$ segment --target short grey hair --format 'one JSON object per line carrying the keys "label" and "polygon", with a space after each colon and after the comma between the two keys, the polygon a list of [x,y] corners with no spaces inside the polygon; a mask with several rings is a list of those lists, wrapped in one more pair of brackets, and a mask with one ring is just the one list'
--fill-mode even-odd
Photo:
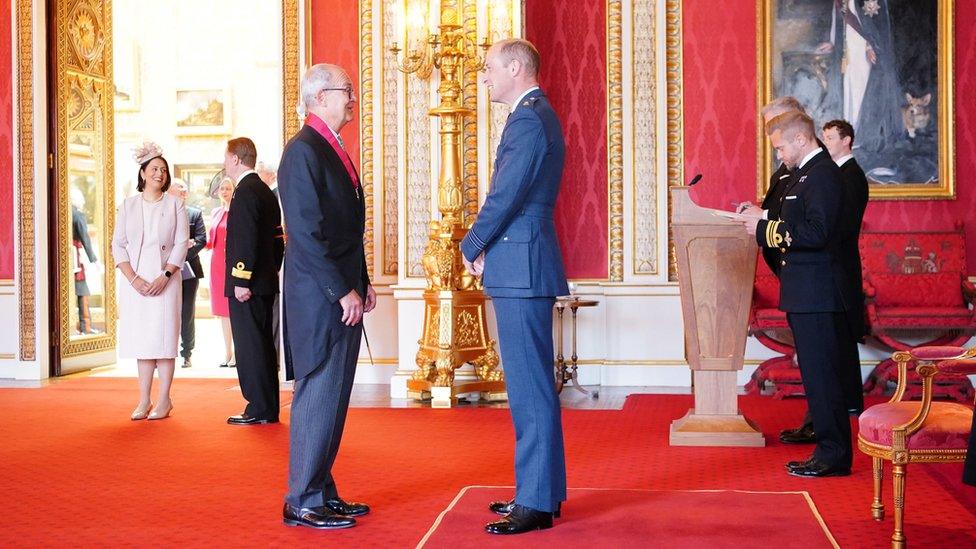
{"label": "short grey hair", "polygon": [[258,161],[254,171],[260,172],[262,171],[273,172],[271,173],[277,172],[277,165],[273,163],[269,162],[262,161]]}
{"label": "short grey hair", "polygon": [[300,86],[300,100],[297,109],[299,115],[304,117],[308,110],[308,105],[318,105],[316,95],[323,89],[329,87],[334,87],[338,75],[345,73],[342,68],[336,65],[321,63],[312,66],[306,71],[302,78]]}
{"label": "short grey hair", "polygon": [[539,52],[533,44],[527,40],[519,38],[509,38],[498,41],[494,44],[505,66],[517,59],[530,76],[534,77],[538,75],[541,63]]}
{"label": "short grey hair", "polygon": [[766,118],[768,116],[774,117],[784,113],[794,111],[806,114],[805,108],[799,100],[792,96],[783,96],[775,99],[763,106],[760,112],[762,117]]}

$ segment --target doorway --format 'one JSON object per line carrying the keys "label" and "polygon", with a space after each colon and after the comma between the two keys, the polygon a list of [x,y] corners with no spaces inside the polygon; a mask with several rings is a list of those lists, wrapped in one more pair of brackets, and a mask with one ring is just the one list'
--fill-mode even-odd
{"label": "doorway", "polygon": [[[170,165],[171,176],[184,180],[188,187],[187,205],[198,209],[209,234],[214,210],[222,204],[215,194],[227,139],[247,135],[258,145],[258,158],[274,169],[283,146],[283,102],[286,95],[283,42],[298,43],[297,36],[282,36],[285,32],[298,34],[298,1],[236,0],[125,2],[106,0],[48,0],[50,151],[50,231],[51,291],[52,375],[62,375],[111,364],[125,374],[128,360],[117,358],[117,323],[139,321],[119,317],[117,284],[127,282],[116,275],[111,247],[116,207],[135,192],[139,166],[133,160],[133,150],[147,141],[158,143]],[[201,321],[196,337],[196,348],[223,347],[220,323],[212,318],[210,275],[211,249],[199,252],[202,269],[194,310]]]}

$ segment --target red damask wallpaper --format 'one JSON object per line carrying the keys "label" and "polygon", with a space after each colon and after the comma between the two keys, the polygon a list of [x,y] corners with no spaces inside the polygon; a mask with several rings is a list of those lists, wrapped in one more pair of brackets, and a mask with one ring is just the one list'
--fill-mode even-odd
{"label": "red damask wallpaper", "polygon": [[[713,2],[684,2],[683,6],[684,146],[685,170],[688,177],[700,172],[706,175],[693,192],[694,198],[704,206],[729,209],[731,201],[754,200],[757,174],[756,125],[757,108],[756,103],[756,3],[743,1],[735,3],[738,9],[717,9]],[[956,1],[955,5],[954,74],[956,180],[957,198],[953,200],[901,201],[870,201],[865,216],[865,229],[874,231],[927,229],[940,230],[951,229],[956,221],[966,221],[968,274],[976,274],[976,173],[976,105],[971,92],[976,86],[976,28],[962,22],[976,20],[976,2]]]}
{"label": "red damask wallpaper", "polygon": [[606,54],[606,3],[583,0],[568,0],[563,2],[525,2],[525,35],[539,49],[542,62],[540,82],[561,121],[566,142],[566,159],[561,191],[555,219],[568,277],[576,279],[603,279],[608,277],[608,216]]}
{"label": "red damask wallpaper", "polygon": [[[360,93],[359,84],[359,2],[347,0],[311,0],[311,23],[310,27],[311,37],[311,59],[313,63],[330,63],[343,67],[352,80],[356,93]],[[356,118],[345,127],[341,133],[344,144],[358,171],[360,167],[360,153],[359,112],[357,109]]]}
{"label": "red damask wallpaper", "polygon": [[11,0],[0,0],[0,75],[4,75],[0,84],[0,279],[13,279],[15,271],[13,181],[13,161],[14,155],[13,122],[14,111],[12,101],[13,92],[12,87],[15,80],[12,73]]}

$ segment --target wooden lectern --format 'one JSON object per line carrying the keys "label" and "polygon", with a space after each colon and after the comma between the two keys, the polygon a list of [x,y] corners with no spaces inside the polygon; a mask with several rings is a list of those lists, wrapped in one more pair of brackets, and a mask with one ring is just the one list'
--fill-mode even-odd
{"label": "wooden lectern", "polygon": [[736,386],[737,371],[742,368],[757,255],[755,238],[747,234],[742,223],[721,216],[728,213],[697,206],[690,198],[688,185],[670,188],[672,203],[672,225],[684,326],[686,358],[693,373],[695,406],[683,417],[672,422],[670,430],[670,444],[685,446],[765,446],[762,432],[738,410]]}

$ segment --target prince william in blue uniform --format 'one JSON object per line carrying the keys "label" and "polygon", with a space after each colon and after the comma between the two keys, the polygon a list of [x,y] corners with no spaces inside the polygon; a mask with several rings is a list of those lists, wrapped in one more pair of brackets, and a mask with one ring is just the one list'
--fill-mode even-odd
{"label": "prince william in blue uniform", "polygon": [[504,517],[485,526],[490,534],[516,534],[551,527],[566,496],[566,475],[560,409],[553,378],[552,310],[556,296],[569,293],[553,219],[564,164],[565,148],[560,122],[537,82],[540,60],[534,45],[522,39],[508,39],[495,43],[487,53],[483,79],[493,102],[511,105],[511,111],[497,150],[491,188],[477,219],[460,246],[467,270],[482,277],[485,290],[492,300],[497,320],[500,350],[516,437],[515,460],[516,493],[513,500],[493,503],[488,508]]}

